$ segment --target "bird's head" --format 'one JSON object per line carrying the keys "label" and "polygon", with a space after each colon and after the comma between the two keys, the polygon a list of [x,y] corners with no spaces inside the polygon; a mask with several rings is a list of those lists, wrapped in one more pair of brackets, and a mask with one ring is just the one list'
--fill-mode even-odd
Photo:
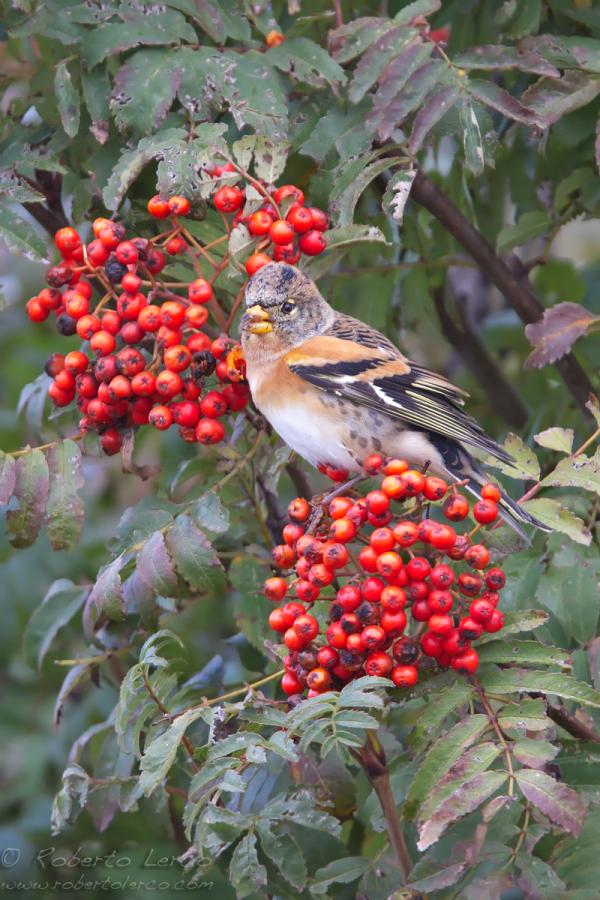
{"label": "bird's head", "polygon": [[247,286],[245,296],[246,310],[241,322],[242,339],[244,346],[264,350],[285,350],[298,346],[304,341],[325,331],[333,321],[334,311],[323,298],[312,280],[297,268],[288,264],[273,262],[264,266],[252,277]]}

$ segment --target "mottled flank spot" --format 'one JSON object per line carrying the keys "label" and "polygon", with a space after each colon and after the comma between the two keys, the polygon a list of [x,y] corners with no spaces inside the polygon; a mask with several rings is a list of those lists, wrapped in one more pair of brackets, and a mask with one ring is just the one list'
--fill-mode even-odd
{"label": "mottled flank spot", "polygon": [[374,450],[377,451],[381,451],[382,449],[382,442],[378,439],[374,437],[371,437],[371,444]]}
{"label": "mottled flank spot", "polygon": [[367,438],[361,437],[358,438],[358,442],[359,446],[363,449],[366,449],[368,445],[368,442]]}
{"label": "mottled flank spot", "polygon": [[358,436],[358,434],[355,430],[351,430],[349,434],[350,434],[350,438],[353,440],[356,440]]}

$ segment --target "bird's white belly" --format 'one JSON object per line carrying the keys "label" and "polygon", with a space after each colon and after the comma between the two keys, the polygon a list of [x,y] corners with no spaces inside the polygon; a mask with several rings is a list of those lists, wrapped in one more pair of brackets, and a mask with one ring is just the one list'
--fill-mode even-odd
{"label": "bird's white belly", "polygon": [[292,405],[279,405],[261,409],[283,441],[301,456],[315,466],[323,463],[356,472],[359,467],[356,461],[343,444],[343,431],[338,420],[334,417],[314,413],[309,415],[304,411]]}

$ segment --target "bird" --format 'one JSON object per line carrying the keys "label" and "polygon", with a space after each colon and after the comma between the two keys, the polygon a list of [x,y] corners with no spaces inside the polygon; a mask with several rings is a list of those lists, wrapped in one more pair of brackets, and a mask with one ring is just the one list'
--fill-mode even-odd
{"label": "bird", "polygon": [[[515,464],[509,453],[497,444],[463,408],[468,394],[445,378],[406,358],[391,340],[367,324],[330,306],[309,276],[294,265],[274,261],[261,267],[250,279],[245,289],[245,311],[241,319],[241,341],[246,367],[246,375],[255,406],[292,450],[316,467],[331,467],[353,473],[361,472],[364,459],[373,453],[406,460],[413,466],[463,484],[477,498],[482,485],[490,479],[476,454],[486,454],[501,463]],[[529,540],[521,524],[549,530],[503,491],[499,513],[522,538]]]}

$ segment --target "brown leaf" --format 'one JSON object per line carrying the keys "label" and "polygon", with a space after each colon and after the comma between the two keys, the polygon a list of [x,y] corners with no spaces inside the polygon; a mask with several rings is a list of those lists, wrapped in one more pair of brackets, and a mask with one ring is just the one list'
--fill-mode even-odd
{"label": "brown leaf", "polygon": [[527,325],[525,329],[526,335],[534,349],[525,362],[525,367],[530,368],[536,367],[540,368],[555,361],[568,353],[575,341],[584,334],[595,324],[600,322],[600,317],[593,314],[579,304],[568,302],[562,302],[545,311],[543,317],[540,321]]}
{"label": "brown leaf", "polygon": [[516,780],[524,796],[556,825],[577,837],[581,830],[586,814],[586,807],[583,801],[576,791],[564,784],[559,782],[543,771],[527,769],[523,769],[517,773]]}

